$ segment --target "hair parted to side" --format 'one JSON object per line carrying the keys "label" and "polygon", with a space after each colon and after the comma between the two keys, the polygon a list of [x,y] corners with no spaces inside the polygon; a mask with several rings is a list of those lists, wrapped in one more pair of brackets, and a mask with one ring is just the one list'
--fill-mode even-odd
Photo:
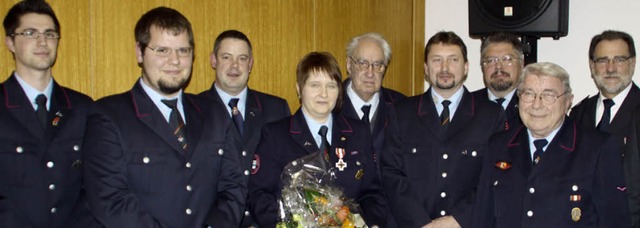
{"label": "hair parted to side", "polygon": [[462,53],[465,63],[469,62],[468,61],[467,52],[467,48],[462,39],[457,35],[453,32],[441,31],[431,37],[428,41],[425,47],[424,56],[424,62],[427,63],[427,58],[432,46],[441,43],[447,45],[454,45],[459,47]]}
{"label": "hair parted to side", "polygon": [[302,58],[299,62],[297,66],[296,73],[297,85],[301,90],[304,86],[311,73],[316,72],[324,72],[328,74],[331,78],[337,82],[339,89],[339,93],[334,110],[334,112],[339,112],[342,104],[343,87],[342,84],[342,75],[340,70],[339,65],[335,58],[331,53],[327,52],[310,52]]}
{"label": "hair parted to side", "polygon": [[55,28],[55,32],[61,33],[61,28],[58,19],[50,5],[46,1],[42,0],[25,0],[16,4],[10,8],[6,15],[4,19],[3,24],[5,31],[5,35],[9,36],[17,31],[15,31],[20,25],[20,18],[26,14],[32,13],[39,14],[48,15],[53,21]]}
{"label": "hair parted to side", "polygon": [[566,93],[571,93],[572,91],[570,83],[569,73],[565,69],[558,65],[553,63],[547,62],[539,62],[537,63],[532,63],[524,67],[520,75],[518,83],[518,89],[520,89],[524,81],[524,78],[528,75],[546,76],[551,77],[558,78],[562,83]]}
{"label": "hair parted to side", "polygon": [[597,35],[592,38],[589,49],[589,59],[594,61],[595,55],[594,57],[596,47],[601,41],[605,40],[610,41],[620,39],[624,41],[628,45],[630,57],[635,57],[636,55],[635,47],[633,38],[627,33],[620,31],[611,30],[607,30]]}
{"label": "hair parted to side", "polygon": [[193,33],[191,24],[186,17],[176,10],[168,7],[157,7],[144,14],[137,22],[134,31],[135,39],[144,55],[146,48],[148,45],[151,38],[150,29],[154,26],[171,34],[176,36],[187,31],[190,47],[195,48]]}
{"label": "hair parted to side", "polygon": [[381,34],[377,33],[366,33],[361,35],[360,35],[353,38],[352,39],[347,46],[347,57],[354,57],[354,53],[360,42],[360,41],[365,40],[372,40],[374,41],[382,48],[384,57],[384,65],[388,65],[391,59],[392,51],[391,53],[391,48],[388,42],[383,38]]}
{"label": "hair parted to side", "polygon": [[236,39],[244,41],[248,45],[250,58],[251,56],[252,58],[252,46],[250,41],[247,36],[243,33],[237,30],[226,30],[219,34],[216,39],[214,43],[214,47],[213,51],[215,56],[217,56],[219,51],[221,42],[226,39]]}

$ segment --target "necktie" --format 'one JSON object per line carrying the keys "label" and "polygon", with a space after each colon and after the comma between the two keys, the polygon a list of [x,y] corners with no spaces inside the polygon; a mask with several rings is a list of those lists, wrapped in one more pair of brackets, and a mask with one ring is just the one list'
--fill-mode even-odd
{"label": "necktie", "polygon": [[324,125],[322,126],[321,126],[318,133],[321,137],[321,141],[319,149],[323,152],[326,160],[330,160],[328,158],[328,149],[330,145],[329,144],[327,138],[328,127]]}
{"label": "necktie", "polygon": [[232,119],[237,129],[241,136],[243,135],[243,119],[242,115],[239,110],[237,106],[239,99],[240,98],[233,98],[229,101],[228,105],[232,110]]}
{"label": "necktie", "polygon": [[504,98],[498,98],[494,101],[496,101],[496,103],[500,105],[503,109],[504,111],[504,107],[502,105],[506,99]]}
{"label": "necktie", "polygon": [[39,120],[43,128],[47,128],[46,127],[48,112],[46,106],[47,99],[45,95],[43,94],[41,94],[37,96],[35,100],[37,105],[37,108],[36,113]]}
{"label": "necktie", "polygon": [[603,100],[604,106],[604,110],[603,115],[598,125],[597,126],[598,130],[608,132],[609,124],[610,126],[611,112],[611,107],[615,104],[613,100],[611,99],[605,99]]}
{"label": "necktie", "polygon": [[538,163],[540,159],[541,154],[544,152],[543,149],[548,143],[549,142],[545,139],[537,139],[539,140],[534,140],[534,142],[533,142],[536,149],[533,155],[533,163],[534,165]]}
{"label": "necktie", "polygon": [[448,125],[448,124],[450,121],[450,115],[449,106],[451,103],[452,102],[448,100],[444,100],[442,101],[443,109],[440,116],[441,121],[441,125],[444,126]]}
{"label": "necktie", "polygon": [[363,105],[361,108],[364,114],[362,118],[362,122],[363,121],[368,125],[366,126],[371,127],[370,124],[370,120],[369,116],[371,107],[371,105]]}
{"label": "necktie", "polygon": [[185,135],[185,125],[183,120],[178,109],[177,108],[177,99],[168,100],[166,99],[160,100],[171,109],[169,120],[169,125],[172,127],[174,135],[176,136],[180,146],[184,149],[188,148],[187,147],[187,143]]}

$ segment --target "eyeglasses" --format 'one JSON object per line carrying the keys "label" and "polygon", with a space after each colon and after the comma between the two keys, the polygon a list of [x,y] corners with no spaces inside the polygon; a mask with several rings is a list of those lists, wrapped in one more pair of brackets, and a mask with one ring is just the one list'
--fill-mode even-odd
{"label": "eyeglasses", "polygon": [[555,103],[557,99],[569,93],[568,91],[556,96],[554,93],[544,92],[538,95],[536,93],[526,90],[528,91],[518,91],[518,93],[520,100],[527,103],[531,103],[535,101],[537,97],[538,98],[546,105],[551,105]]}
{"label": "eyeglasses", "polygon": [[504,65],[509,66],[514,65],[512,64],[516,61],[518,61],[521,59],[512,56],[510,55],[506,55],[501,58],[495,57],[490,57],[486,58],[481,62],[484,67],[492,67],[496,66],[498,62],[499,62]]}
{"label": "eyeglasses", "polygon": [[187,47],[179,48],[174,49],[166,47],[153,47],[148,46],[146,47],[156,53],[156,55],[163,57],[168,57],[175,51],[179,57],[188,57],[192,55],[193,50],[191,47]]}
{"label": "eyeglasses", "polygon": [[357,69],[361,71],[367,71],[372,65],[373,71],[378,72],[382,72],[384,71],[386,67],[387,66],[380,62],[376,62],[370,63],[368,61],[364,60],[357,60],[352,57],[348,57],[355,63]]}
{"label": "eyeglasses", "polygon": [[592,61],[594,62],[596,66],[601,67],[603,67],[611,63],[612,61],[616,66],[620,66],[627,62],[630,58],[633,58],[630,56],[617,56],[609,60],[609,58],[608,57],[604,57],[598,58]]}
{"label": "eyeglasses", "polygon": [[52,31],[38,32],[34,30],[29,29],[22,32],[10,34],[10,36],[14,37],[19,35],[24,37],[28,39],[38,39],[41,35],[45,37],[47,39],[52,39],[50,40],[58,39],[60,38],[60,34],[58,32]]}

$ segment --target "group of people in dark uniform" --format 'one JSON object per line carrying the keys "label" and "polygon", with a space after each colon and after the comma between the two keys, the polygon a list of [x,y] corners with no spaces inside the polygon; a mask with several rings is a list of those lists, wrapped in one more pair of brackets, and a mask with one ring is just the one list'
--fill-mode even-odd
{"label": "group of people in dark uniform", "polygon": [[24,0],[11,7],[4,20],[7,46],[14,56],[15,70],[0,86],[0,142],[0,227],[275,227],[278,220],[278,200],[283,186],[279,177],[287,163],[323,149],[331,166],[336,165],[336,184],[360,206],[367,227],[640,227],[640,163],[638,137],[640,133],[640,91],[632,80],[636,62],[633,38],[622,31],[606,31],[593,37],[589,50],[591,76],[600,92],[572,107],[573,96],[568,73],[558,64],[543,62],[525,65],[522,44],[515,34],[497,32],[482,39],[480,62],[486,87],[472,93],[464,85],[469,69],[466,45],[456,33],[441,31],[429,38],[424,51],[424,73],[429,89],[411,98],[381,85],[391,58],[391,47],[379,33],[367,33],[354,37],[346,47],[346,81],[333,54],[311,51],[297,63],[295,86],[301,106],[292,116],[286,100],[248,88],[247,84],[254,61],[250,39],[240,31],[226,30],[217,36],[209,60],[217,78],[210,89],[198,95],[183,92],[192,70],[194,37],[189,20],[173,8],[159,7],[144,13],[135,26],[136,56],[142,74],[129,91],[92,101],[90,97],[60,85],[52,77],[61,28],[53,10],[44,0]]}

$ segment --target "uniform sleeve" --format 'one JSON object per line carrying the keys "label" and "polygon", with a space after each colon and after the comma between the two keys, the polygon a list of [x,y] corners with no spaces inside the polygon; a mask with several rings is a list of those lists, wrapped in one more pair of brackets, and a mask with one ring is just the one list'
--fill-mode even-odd
{"label": "uniform sleeve", "polygon": [[126,177],[126,161],[123,154],[123,141],[114,122],[105,114],[101,110],[93,113],[88,117],[86,130],[83,144],[84,170],[85,183],[89,205],[93,214],[101,223],[107,227],[164,227],[141,206],[137,197],[132,191]]}
{"label": "uniform sleeve", "polygon": [[366,222],[369,227],[376,225],[379,227],[386,227],[387,215],[386,204],[386,200],[383,193],[379,174],[378,174],[376,165],[373,159],[373,148],[372,141],[369,129],[363,128],[362,132],[366,132],[366,137],[364,141],[365,147],[365,151],[364,156],[366,156],[365,170],[364,172],[362,185],[358,201],[363,212],[363,216]]}
{"label": "uniform sleeve", "polygon": [[277,196],[280,195],[280,173],[282,168],[278,164],[278,160],[277,140],[273,139],[273,135],[269,133],[268,125],[263,128],[262,136],[256,150],[254,157],[254,161],[258,165],[249,179],[249,192],[247,202],[253,217],[260,227],[275,227],[277,220]]}
{"label": "uniform sleeve", "polygon": [[385,141],[381,155],[381,174],[383,181],[383,189],[385,193],[390,210],[396,221],[399,227],[420,227],[431,222],[427,212],[422,204],[418,200],[417,194],[413,191],[410,183],[407,177],[405,167],[402,149],[403,142],[397,115],[397,112],[392,110],[389,117],[390,121],[389,127],[385,133]]}
{"label": "uniform sleeve", "polygon": [[215,227],[236,227],[240,226],[243,215],[247,192],[246,183],[241,171],[242,164],[241,164],[239,148],[237,146],[238,134],[234,127],[230,123],[227,127],[225,143],[225,153],[223,157],[223,162],[221,163],[219,180],[217,188],[217,197],[207,219],[209,224]]}
{"label": "uniform sleeve", "polygon": [[598,216],[598,227],[631,227],[631,220],[628,207],[627,198],[627,192],[622,170],[622,164],[619,155],[619,147],[612,136],[600,147],[595,177],[594,196],[593,198]]}

